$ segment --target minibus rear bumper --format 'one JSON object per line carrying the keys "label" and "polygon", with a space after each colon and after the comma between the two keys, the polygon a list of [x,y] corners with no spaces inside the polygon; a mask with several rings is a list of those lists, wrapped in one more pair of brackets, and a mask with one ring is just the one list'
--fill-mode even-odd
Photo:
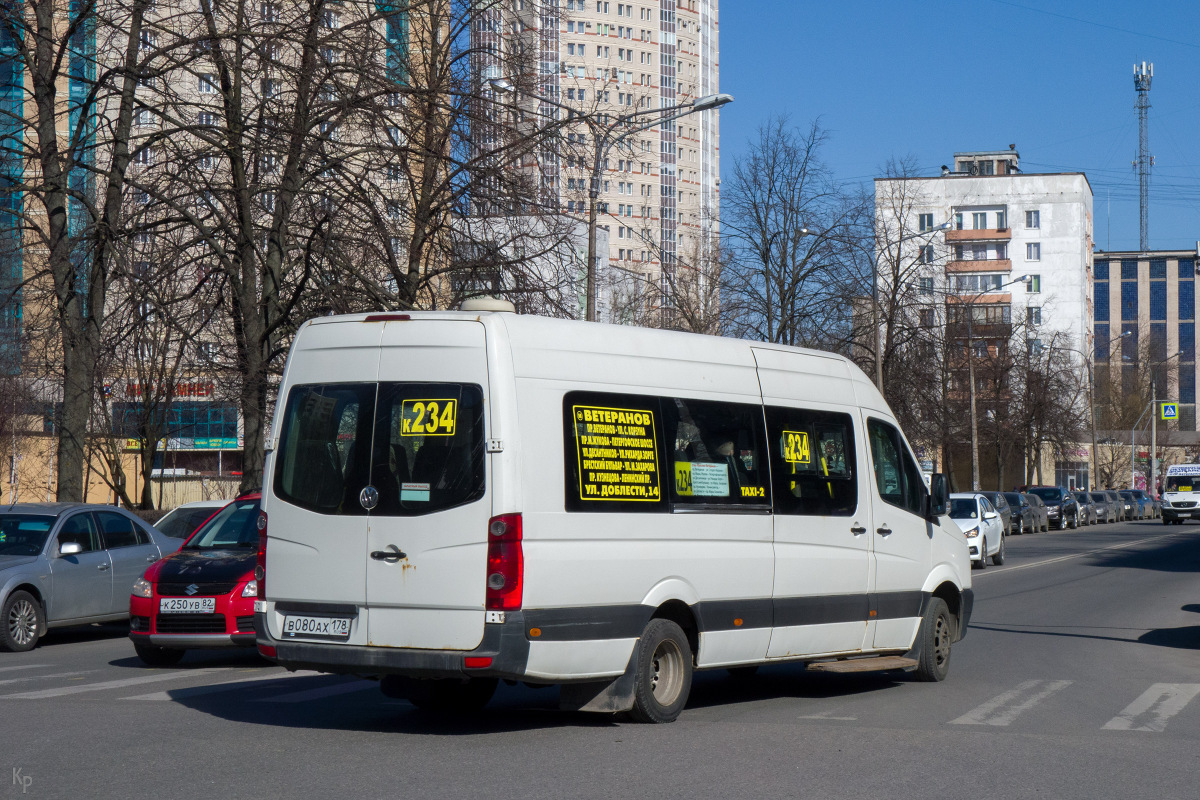
{"label": "minibus rear bumper", "polygon": [[473,677],[491,677],[519,679],[525,675],[529,653],[529,642],[526,636],[523,615],[520,611],[510,611],[505,614],[505,623],[486,623],[481,643],[471,651],[415,649],[285,640],[273,638],[266,628],[266,613],[255,613],[256,642],[260,651],[289,670],[311,670],[328,673],[379,676],[393,674],[424,678]]}

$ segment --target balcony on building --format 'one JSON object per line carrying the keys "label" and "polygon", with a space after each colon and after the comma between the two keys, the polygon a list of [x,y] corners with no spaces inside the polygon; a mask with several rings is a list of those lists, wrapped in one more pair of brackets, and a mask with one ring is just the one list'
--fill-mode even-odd
{"label": "balcony on building", "polygon": [[993,241],[997,240],[1006,241],[1011,240],[1012,234],[1010,227],[982,229],[964,229],[960,230],[950,229],[945,231],[945,239],[948,243],[970,241]]}
{"label": "balcony on building", "polygon": [[947,262],[945,270],[949,273],[981,272],[994,273],[1009,273],[1012,268],[1012,260],[1007,259],[978,259],[952,260]]}
{"label": "balcony on building", "polygon": [[947,296],[946,334],[949,339],[966,339],[968,335],[967,314],[970,314],[970,337],[975,340],[1007,340],[1012,334],[1011,306],[1012,300],[1011,292],[986,292]]}

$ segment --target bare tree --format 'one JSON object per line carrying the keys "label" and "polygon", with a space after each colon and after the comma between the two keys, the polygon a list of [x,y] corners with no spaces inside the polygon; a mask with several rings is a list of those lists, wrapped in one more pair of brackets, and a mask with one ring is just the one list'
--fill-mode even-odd
{"label": "bare tree", "polygon": [[[26,77],[28,95],[14,123],[25,135],[6,138],[4,159],[19,159],[25,166],[19,179],[13,173],[4,191],[23,193],[28,202],[19,218],[21,235],[45,251],[46,302],[55,308],[60,339],[62,412],[57,451],[57,497],[61,500],[82,500],[84,491],[84,461],[88,427],[96,397],[96,359],[104,335],[108,284],[114,245],[121,232],[122,194],[130,158],[128,144],[137,78],[143,56],[140,48],[143,16],[151,0],[82,0],[68,4],[55,0],[33,0],[25,4],[4,4],[0,24]],[[45,287],[38,275],[27,281],[32,293]],[[71,86],[66,104],[59,99],[62,86]],[[97,53],[117,53],[111,62],[97,58]]]}
{"label": "bare tree", "polygon": [[723,303],[734,335],[799,346],[840,346],[848,340],[852,301],[845,288],[862,280],[855,272],[862,264],[855,254],[862,245],[861,224],[870,217],[859,198],[843,194],[820,155],[828,136],[815,121],[806,132],[790,127],[787,118],[775,117],[763,125],[744,156],[735,161],[733,171],[724,188],[725,212],[723,223],[734,254],[729,268],[724,271]]}

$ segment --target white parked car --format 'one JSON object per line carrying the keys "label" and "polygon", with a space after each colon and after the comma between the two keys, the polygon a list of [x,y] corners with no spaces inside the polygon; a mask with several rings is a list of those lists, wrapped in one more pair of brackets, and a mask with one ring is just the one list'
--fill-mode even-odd
{"label": "white parked car", "polygon": [[1005,553],[1004,532],[1002,518],[984,494],[973,493],[954,493],[950,495],[950,517],[956,522],[967,538],[972,565],[981,569],[986,568],[989,556],[995,565],[1003,565]]}

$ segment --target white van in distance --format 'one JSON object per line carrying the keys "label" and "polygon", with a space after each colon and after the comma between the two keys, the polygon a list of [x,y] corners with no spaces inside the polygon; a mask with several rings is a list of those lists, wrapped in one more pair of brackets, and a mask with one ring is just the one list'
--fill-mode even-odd
{"label": "white van in distance", "polygon": [[1189,519],[1200,519],[1200,464],[1168,465],[1163,486],[1162,507],[1162,519],[1164,524],[1180,524]]}
{"label": "white van in distance", "polygon": [[742,340],[488,312],[411,312],[320,318],[301,326],[288,357],[270,438],[263,486],[256,625],[259,651],[287,667],[380,678],[382,691],[425,708],[470,708],[485,705],[500,679],[560,685],[560,706],[585,710],[627,712],[644,721],[671,722],[685,706],[694,669],[750,667],[791,660],[834,671],[908,669],[921,680],[940,680],[948,673],[951,643],[963,637],[973,605],[966,537],[946,515],[946,479],[934,475],[932,494],[883,397],[855,365],[840,356]]}

